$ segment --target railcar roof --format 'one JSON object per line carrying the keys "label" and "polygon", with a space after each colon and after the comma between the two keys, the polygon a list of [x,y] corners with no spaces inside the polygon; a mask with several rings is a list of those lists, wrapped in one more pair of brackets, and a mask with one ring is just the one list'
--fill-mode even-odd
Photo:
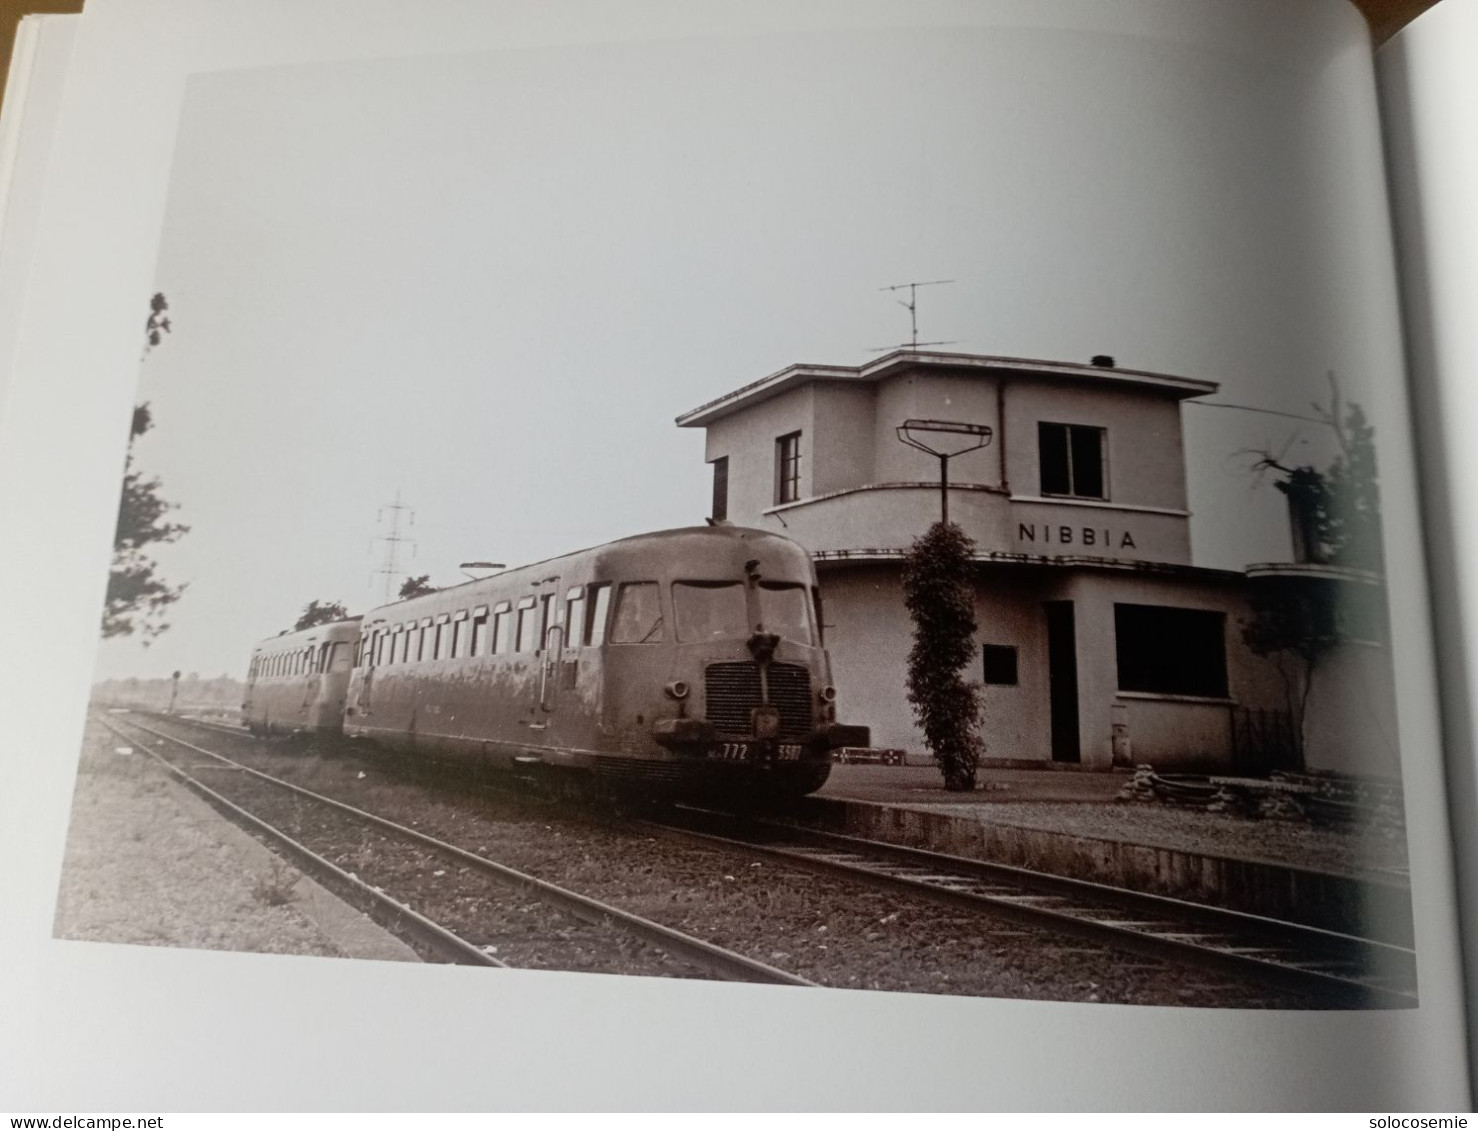
{"label": "railcar roof", "polygon": [[[420,596],[377,606],[367,611],[365,617],[387,609],[423,602],[429,603],[461,589],[509,578],[513,575],[533,571],[578,557],[618,548],[625,550],[637,549],[642,543],[665,543],[688,539],[723,539],[733,541],[771,541],[796,545],[778,533],[754,528],[719,524],[676,528],[633,535],[504,570],[486,577],[467,581]],[[804,556],[805,551],[797,545],[796,551]]]}
{"label": "railcar roof", "polygon": [[358,625],[363,620],[362,616],[358,615],[298,630],[287,630],[258,642],[254,647],[254,651],[272,646],[276,647],[292,642],[296,639],[303,639],[325,633],[333,629]]}

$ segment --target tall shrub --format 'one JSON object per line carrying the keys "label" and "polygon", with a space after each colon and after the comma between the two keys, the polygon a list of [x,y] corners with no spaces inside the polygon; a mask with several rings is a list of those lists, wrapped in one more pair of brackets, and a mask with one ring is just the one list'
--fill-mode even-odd
{"label": "tall shrub", "polygon": [[903,565],[904,600],[914,622],[914,642],[908,658],[907,695],[930,752],[940,766],[947,791],[973,791],[982,746],[978,732],[981,707],[981,687],[962,677],[975,652],[973,541],[955,524],[936,523],[912,545]]}

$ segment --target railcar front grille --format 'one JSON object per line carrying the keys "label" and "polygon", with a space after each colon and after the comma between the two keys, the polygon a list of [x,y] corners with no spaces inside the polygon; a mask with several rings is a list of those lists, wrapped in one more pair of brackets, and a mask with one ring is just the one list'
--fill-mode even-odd
{"label": "railcar front grille", "polygon": [[[752,709],[761,706],[761,686],[759,665],[752,661],[710,664],[705,671],[706,719],[722,733],[750,734]],[[770,663],[768,673],[770,700],[779,712],[781,737],[800,737],[812,728],[812,695],[809,669],[799,664]]]}

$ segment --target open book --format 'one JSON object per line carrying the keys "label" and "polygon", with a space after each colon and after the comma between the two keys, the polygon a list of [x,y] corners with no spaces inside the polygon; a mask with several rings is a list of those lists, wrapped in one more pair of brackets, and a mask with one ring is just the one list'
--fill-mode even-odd
{"label": "open book", "polygon": [[[1132,0],[556,4],[111,0],[73,22],[36,25],[7,109],[10,190],[0,208],[0,501],[6,870],[2,1105],[42,1109],[693,1107],[1462,1109],[1470,1103],[1471,1005],[1460,955],[1478,900],[1464,562],[1469,557],[1465,281],[1478,252],[1467,210],[1473,94],[1449,87],[1478,36],[1473,5],[1447,0],[1387,47],[1379,81],[1362,17],[1344,0]],[[266,800],[263,772],[397,822],[372,829],[304,794]],[[291,827],[283,864],[236,827]],[[491,858],[517,897],[467,886]],[[356,918],[387,895],[398,940]],[[189,775],[237,825],[199,806],[168,775]]]}

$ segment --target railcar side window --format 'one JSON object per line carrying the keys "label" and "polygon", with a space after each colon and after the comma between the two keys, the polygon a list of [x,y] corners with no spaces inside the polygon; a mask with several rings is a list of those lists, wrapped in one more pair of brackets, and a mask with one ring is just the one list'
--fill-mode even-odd
{"label": "railcar side window", "polygon": [[591,646],[600,646],[604,641],[609,609],[611,583],[601,583],[589,586],[588,597],[590,605],[589,619],[586,625],[584,644]]}
{"label": "railcar side window", "polygon": [[511,642],[511,636],[510,629],[512,617],[511,607],[504,601],[494,610],[491,652],[496,655],[508,653]]}
{"label": "railcar side window", "polygon": [[485,652],[488,618],[487,612],[485,610],[473,617],[471,624],[471,633],[469,649],[469,656],[479,656]]}
{"label": "railcar side window", "polygon": [[549,630],[558,620],[560,610],[554,594],[545,594],[540,596],[540,640],[546,640]]}
{"label": "railcar side window", "polygon": [[433,628],[434,638],[433,659],[438,660],[446,658],[447,654],[447,646],[450,642],[450,635],[446,623],[438,623]]}
{"label": "railcar side window", "polygon": [[619,588],[610,639],[612,644],[639,644],[660,642],[663,637],[663,625],[659,589],[657,582],[623,582]]}
{"label": "railcar side window", "polygon": [[566,606],[566,647],[578,647],[583,640],[584,630],[584,615],[585,605],[583,589],[577,587],[568,592]]}
{"label": "railcar side window", "polygon": [[352,666],[352,651],[347,642],[337,642],[331,645],[331,651],[329,659],[329,671],[336,673],[345,672]]}
{"label": "railcar side window", "polygon": [[809,646],[813,640],[809,620],[809,602],[806,587],[802,585],[773,582],[761,582],[758,587],[761,623],[765,632],[777,634],[782,638]]}
{"label": "railcar side window", "polygon": [[677,639],[684,642],[701,642],[724,638],[742,638],[749,635],[745,588],[741,581],[678,581],[671,586]]}
{"label": "railcar side window", "polygon": [[823,603],[821,591],[818,586],[813,586],[812,591],[817,643],[819,647],[825,645],[825,638],[823,608]]}
{"label": "railcar side window", "polygon": [[521,605],[518,611],[517,628],[517,636],[514,650],[520,653],[531,652],[536,649],[538,640],[537,625],[537,611],[530,597],[528,605]]}

